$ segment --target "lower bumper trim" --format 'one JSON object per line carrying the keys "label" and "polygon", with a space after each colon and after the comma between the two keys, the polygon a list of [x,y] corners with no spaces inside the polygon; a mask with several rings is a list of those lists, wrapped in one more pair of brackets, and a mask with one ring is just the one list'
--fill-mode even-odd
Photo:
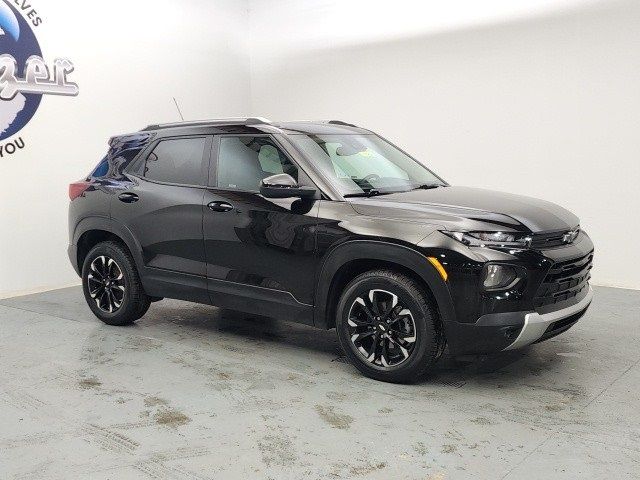
{"label": "lower bumper trim", "polygon": [[539,314],[535,312],[525,314],[524,325],[517,338],[503,350],[510,350],[520,348],[535,342],[542,338],[550,325],[555,322],[565,319],[585,310],[591,303],[593,296],[593,290],[590,286],[587,294],[581,301],[576,304],[566,308],[544,314]]}

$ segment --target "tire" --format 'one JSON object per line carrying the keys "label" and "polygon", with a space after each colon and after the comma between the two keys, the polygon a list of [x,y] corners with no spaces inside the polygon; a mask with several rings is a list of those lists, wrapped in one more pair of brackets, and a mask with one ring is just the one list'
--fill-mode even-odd
{"label": "tire", "polygon": [[405,275],[388,270],[367,271],[354,279],[345,287],[338,304],[336,326],[339,341],[342,348],[353,365],[365,375],[376,380],[397,383],[407,383],[415,381],[424,376],[440,357],[444,348],[444,341],[436,308],[417,282]]}
{"label": "tire", "polygon": [[130,324],[144,315],[150,306],[151,299],[144,291],[133,259],[129,251],[122,244],[112,241],[108,241],[97,244],[87,255],[82,266],[82,283],[84,295],[89,307],[96,316],[106,324],[120,326]]}

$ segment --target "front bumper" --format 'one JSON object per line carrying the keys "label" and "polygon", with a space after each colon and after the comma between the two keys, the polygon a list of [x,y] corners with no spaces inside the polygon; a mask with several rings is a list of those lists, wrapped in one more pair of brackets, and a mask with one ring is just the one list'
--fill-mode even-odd
{"label": "front bumper", "polygon": [[556,335],[566,330],[575,324],[586,311],[591,303],[593,296],[593,289],[589,286],[586,296],[577,303],[569,307],[543,314],[533,312],[524,314],[524,324],[516,339],[503,350],[510,350],[519,348]]}
{"label": "front bumper", "polygon": [[482,316],[474,323],[465,324],[456,322],[449,323],[448,339],[450,351],[453,355],[476,354],[489,354],[497,352],[516,349],[527,345],[545,340],[561,333],[572,327],[584,314],[588,308],[593,298],[593,289],[588,285],[580,297],[568,302],[569,304],[559,309],[542,313],[533,310],[493,313],[489,313]]}
{"label": "front bumper", "polygon": [[[570,328],[585,312],[591,302],[593,293],[588,283],[594,248],[590,239],[584,231],[575,241],[563,247],[545,249],[505,250],[464,246],[452,239],[433,236],[427,238],[439,248],[424,246],[424,255],[438,257],[449,274],[447,284],[453,312],[443,309],[443,327],[451,355],[488,354],[517,348],[552,337]],[[482,271],[487,263],[508,264],[519,270],[522,280],[512,288],[505,291],[485,291],[482,287]]]}

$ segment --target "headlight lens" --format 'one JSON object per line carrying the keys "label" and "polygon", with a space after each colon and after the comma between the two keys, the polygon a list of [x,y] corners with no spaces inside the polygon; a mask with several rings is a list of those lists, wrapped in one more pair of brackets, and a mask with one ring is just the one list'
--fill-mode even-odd
{"label": "headlight lens", "polygon": [[484,268],[483,285],[485,289],[490,290],[503,289],[514,285],[518,278],[517,272],[509,265],[489,264]]}
{"label": "headlight lens", "polygon": [[518,247],[525,247],[531,242],[531,237],[525,234],[510,232],[462,232],[442,231],[442,233],[464,244],[472,246],[495,246]]}

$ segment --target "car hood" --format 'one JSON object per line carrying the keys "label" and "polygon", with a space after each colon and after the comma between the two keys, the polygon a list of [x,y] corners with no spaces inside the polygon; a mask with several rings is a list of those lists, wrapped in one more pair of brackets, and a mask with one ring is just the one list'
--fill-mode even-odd
{"label": "car hood", "polygon": [[579,224],[579,219],[569,211],[553,203],[529,197],[487,190],[478,188],[451,186],[389,194],[366,198],[350,198],[351,205],[360,214],[438,224],[450,230],[465,230],[500,229],[537,232],[571,229]]}

